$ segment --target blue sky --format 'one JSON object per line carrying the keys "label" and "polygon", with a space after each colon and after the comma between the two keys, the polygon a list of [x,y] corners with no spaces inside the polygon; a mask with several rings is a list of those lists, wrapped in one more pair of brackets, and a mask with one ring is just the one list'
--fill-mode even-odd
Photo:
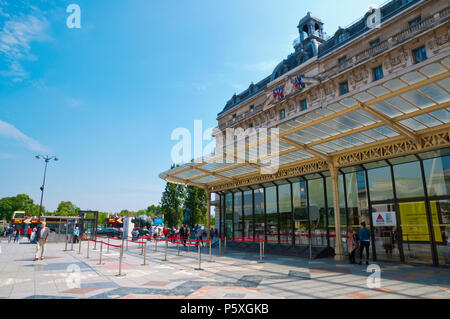
{"label": "blue sky", "polygon": [[[49,163],[44,203],[47,209],[55,210],[59,202],[69,200],[83,209],[117,212],[123,209],[138,210],[159,202],[165,184],[157,175],[171,166],[171,148],[177,143],[169,138],[174,128],[183,127],[193,131],[194,120],[203,120],[203,129],[216,126],[216,117],[233,94],[246,89],[252,81],[257,82],[272,72],[273,68],[293,51],[292,42],[298,35],[297,26],[299,20],[309,11],[322,18],[326,32],[332,36],[340,25],[344,27],[362,16],[370,5],[379,5],[386,1],[346,0],[337,1],[263,0],[69,0],[0,0],[0,198],[26,192],[39,204],[44,162],[34,159],[35,154],[57,155],[61,161]],[[74,3],[81,7],[81,29],[70,29],[66,26],[67,6]]]}

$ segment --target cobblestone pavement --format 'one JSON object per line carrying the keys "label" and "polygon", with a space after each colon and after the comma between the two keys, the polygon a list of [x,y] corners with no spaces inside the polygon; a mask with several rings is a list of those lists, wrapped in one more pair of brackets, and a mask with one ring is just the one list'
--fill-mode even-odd
{"label": "cobblestone pavement", "polygon": [[193,246],[188,250],[182,246],[179,257],[176,245],[170,244],[167,254],[167,261],[164,261],[164,245],[160,242],[155,252],[155,243],[147,244],[147,264],[143,265],[141,250],[136,243],[130,243],[124,255],[122,271],[125,276],[117,276],[119,269],[119,249],[111,247],[109,252],[103,247],[102,265],[99,265],[99,244],[96,251],[90,243],[90,258],[87,258],[87,244],[83,241],[80,255],[78,251],[79,247],[76,243],[71,250],[64,251],[65,243],[47,243],[45,260],[33,261],[35,246],[24,239],[19,243],[8,243],[2,238],[0,258],[0,298],[28,299],[41,298],[86,298],[90,299],[141,298],[233,299],[336,298],[354,299],[401,298],[450,298],[450,270],[443,268],[377,262],[381,269],[381,280],[379,288],[368,288],[367,283],[368,277],[373,274],[367,271],[367,265],[351,265],[345,262],[336,262],[331,258],[310,260],[305,258],[271,255],[266,255],[263,263],[259,263],[259,254],[229,248],[219,257],[217,248],[213,246],[211,258],[208,248],[203,248],[201,270],[196,270],[199,266],[197,249]]}

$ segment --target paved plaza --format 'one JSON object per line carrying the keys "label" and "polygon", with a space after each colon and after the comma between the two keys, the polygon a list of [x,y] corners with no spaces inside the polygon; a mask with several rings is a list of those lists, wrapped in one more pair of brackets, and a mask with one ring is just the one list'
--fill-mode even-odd
{"label": "paved plaza", "polygon": [[381,268],[381,288],[371,288],[367,287],[367,279],[370,274],[366,265],[351,265],[344,262],[335,262],[332,258],[311,260],[303,258],[265,254],[264,263],[258,263],[259,252],[247,252],[229,248],[219,258],[217,246],[212,249],[212,263],[208,247],[202,250],[202,270],[198,270],[198,254],[194,246],[188,250],[182,246],[179,257],[176,245],[170,244],[167,255],[167,261],[164,261],[164,244],[159,242],[156,252],[154,242],[147,245],[147,264],[143,265],[143,257],[137,244],[131,242],[124,256],[122,271],[126,276],[116,276],[119,271],[119,248],[111,248],[109,254],[103,246],[102,265],[99,265],[99,245],[95,251],[91,243],[90,258],[86,258],[87,243],[83,242],[80,255],[78,252],[79,246],[75,244],[72,250],[64,251],[65,243],[47,243],[46,259],[33,262],[35,247],[24,239],[19,243],[8,243],[2,238],[0,260],[0,298],[27,299],[43,298],[60,299],[75,298],[98,299],[155,299],[166,298],[207,299],[338,298],[350,299],[409,298],[450,298],[450,269],[427,266],[386,263],[377,263]]}

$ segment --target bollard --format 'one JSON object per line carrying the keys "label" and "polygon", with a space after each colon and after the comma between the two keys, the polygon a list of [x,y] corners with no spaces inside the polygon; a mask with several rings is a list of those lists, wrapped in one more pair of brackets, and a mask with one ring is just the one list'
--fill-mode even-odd
{"label": "bollard", "polygon": [[259,263],[263,263],[262,256],[262,246],[263,242],[261,240],[260,242],[260,246],[259,244],[260,248],[259,246],[260,250],[260,258]]}
{"label": "bollard", "polygon": [[201,267],[201,252],[200,243],[198,243],[198,255],[199,267],[194,269],[197,270],[202,271],[203,269]]}
{"label": "bollard", "polygon": [[210,238],[209,243],[209,248],[210,262],[213,262],[212,257],[212,243]]}
{"label": "bollard", "polygon": [[71,235],[71,251],[73,251],[73,235]]}
{"label": "bollard", "polygon": [[219,238],[219,256],[221,256],[221,238]]}
{"label": "bollard", "polygon": [[178,249],[178,256],[180,256],[180,243],[181,242],[177,241]]}
{"label": "bollard", "polygon": [[110,238],[108,236],[108,240],[107,245],[108,243],[107,248],[107,254],[109,254],[110,248],[109,249],[110,245],[109,247],[110,242]]}
{"label": "bollard", "polygon": [[144,261],[143,265],[146,265],[146,252],[147,248],[146,250],[147,240],[145,240],[144,243]]}
{"label": "bollard", "polygon": [[80,237],[79,242],[79,247],[78,254],[81,254],[81,243],[82,241]]}
{"label": "bollard", "polygon": [[225,236],[224,241],[224,253],[226,253],[227,243],[227,239]]}
{"label": "bollard", "polygon": [[165,242],[165,256],[163,261],[167,261],[167,254],[168,244],[168,240],[166,237]]}
{"label": "bollard", "polygon": [[122,274],[122,267],[123,251],[123,245],[121,245],[120,248],[119,266],[119,274],[116,276],[125,276],[125,274]]}
{"label": "bollard", "polygon": [[100,247],[100,255],[99,264],[97,265],[102,265],[102,251],[103,243],[101,240],[100,244],[101,242]]}
{"label": "bollard", "polygon": [[89,256],[89,249],[90,243],[89,245],[90,240],[88,238],[87,240],[87,256],[86,257],[88,260]]}
{"label": "bollard", "polygon": [[265,251],[265,243],[266,242],[262,241],[263,256],[264,259],[265,255],[265,253],[264,255]]}
{"label": "bollard", "polygon": [[158,242],[156,238],[154,238],[155,242],[155,252],[157,252],[157,242]]}
{"label": "bollard", "polygon": [[69,236],[66,236],[66,240],[65,247],[64,251],[67,251],[67,248]]}
{"label": "bollard", "polygon": [[97,242],[97,238],[95,238],[94,242],[94,246],[93,250],[94,250],[98,249],[96,247]]}

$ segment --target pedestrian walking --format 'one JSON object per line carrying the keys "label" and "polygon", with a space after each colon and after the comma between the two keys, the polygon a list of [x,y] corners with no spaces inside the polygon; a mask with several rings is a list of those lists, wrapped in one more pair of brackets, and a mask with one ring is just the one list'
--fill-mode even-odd
{"label": "pedestrian walking", "polygon": [[50,232],[50,228],[46,227],[46,222],[42,222],[41,226],[36,232],[36,247],[35,258],[32,260],[34,261],[38,260],[39,253],[40,251],[40,259],[43,260],[44,258],[45,247],[47,242],[48,242],[48,237]]}
{"label": "pedestrian walking", "polygon": [[370,264],[369,263],[369,257],[370,237],[370,231],[366,228],[366,224],[363,220],[363,222],[361,222],[361,226],[359,234],[360,240],[360,260],[359,264],[361,265],[362,263],[362,259],[363,251],[365,248],[366,252],[366,265]]}
{"label": "pedestrian walking", "polygon": [[79,241],[79,236],[80,232],[78,227],[76,227],[73,232],[74,237],[73,239],[73,243],[78,243]]}
{"label": "pedestrian walking", "polygon": [[31,239],[31,243],[36,243],[36,234],[37,230],[36,225],[34,228],[33,226],[32,233],[30,239]]}
{"label": "pedestrian walking", "polygon": [[354,229],[350,226],[347,233],[347,245],[349,257],[349,262],[352,264],[356,264],[355,256],[358,245],[358,238],[357,233],[353,230]]}
{"label": "pedestrian walking", "polygon": [[27,229],[27,236],[29,240],[30,243],[31,241],[32,228],[30,225]]}
{"label": "pedestrian walking", "polygon": [[15,241],[19,242],[20,240],[20,229],[17,227],[14,232],[14,242],[17,242]]}
{"label": "pedestrian walking", "polygon": [[12,238],[14,235],[14,229],[13,227],[9,227],[8,230],[8,243],[10,243]]}

